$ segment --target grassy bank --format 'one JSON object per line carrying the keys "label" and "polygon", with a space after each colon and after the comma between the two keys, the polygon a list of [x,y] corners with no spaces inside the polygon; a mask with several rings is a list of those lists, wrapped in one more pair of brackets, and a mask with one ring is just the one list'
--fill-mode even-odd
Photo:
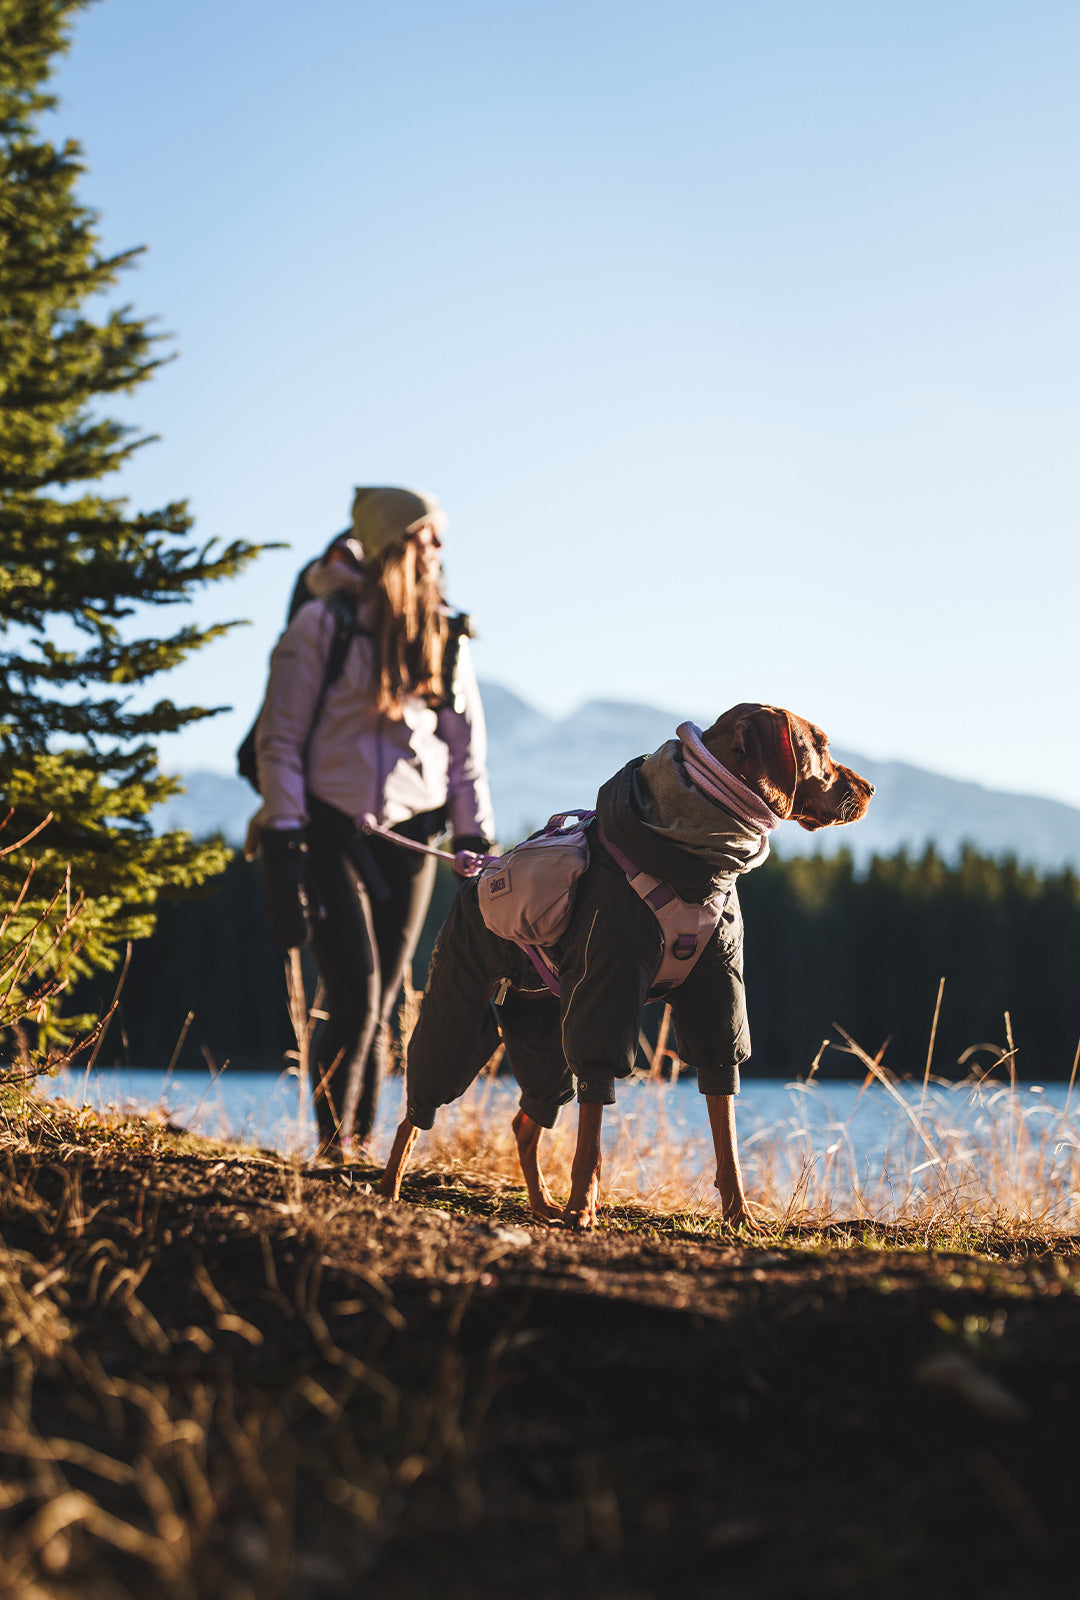
{"label": "grassy bank", "polygon": [[[876,1060],[852,1044],[851,1055],[866,1077],[852,1105],[846,1083],[843,1114],[833,1108],[837,1085],[805,1080],[788,1085],[787,1114],[756,1123],[740,1109],[740,1145],[749,1195],[762,1228],[823,1226],[841,1221],[901,1225],[926,1235],[980,1236],[1017,1230],[1024,1236],[1080,1233],[1080,1098],[1074,1081],[1056,1105],[1038,1086],[1020,1086],[1008,1075],[1008,1063],[995,1063],[993,1072],[957,1085],[927,1076],[924,1084],[901,1084]],[[673,1093],[671,1079],[654,1070],[618,1087],[618,1104],[607,1113],[603,1194],[608,1201],[710,1219],[714,1210],[712,1145],[704,1117],[686,1118],[686,1095]],[[508,1107],[517,1102],[512,1086],[496,1076],[498,1058],[463,1098],[445,1109],[418,1146],[423,1158],[465,1178],[515,1184],[520,1174]],[[577,1126],[571,1107],[542,1142],[544,1164],[558,1189],[567,1189]],[[858,1115],[869,1093],[888,1148],[871,1156]]]}
{"label": "grassy bank", "polygon": [[1080,1412],[1080,1254],[1068,1233],[1018,1218],[942,1216],[912,1226],[777,1219],[756,1238],[734,1235],[704,1209],[678,1214],[627,1202],[612,1207],[596,1235],[577,1237],[531,1224],[518,1185],[460,1148],[449,1162],[435,1149],[395,1209],[370,1194],[371,1171],[314,1169],[194,1141],[157,1122],[117,1120],[27,1101],[9,1092],[3,1104],[0,1201],[0,1591],[17,1596],[284,1596],[471,1597],[852,1596],[1053,1594],[1079,1554],[1069,1460]]}

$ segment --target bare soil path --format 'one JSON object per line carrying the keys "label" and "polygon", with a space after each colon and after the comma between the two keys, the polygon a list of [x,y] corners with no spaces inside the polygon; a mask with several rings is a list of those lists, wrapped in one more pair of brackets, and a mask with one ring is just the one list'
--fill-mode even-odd
{"label": "bare soil path", "polygon": [[952,1243],[853,1227],[750,1241],[703,1220],[611,1211],[598,1232],[580,1237],[530,1222],[521,1193],[421,1172],[396,1208],[373,1195],[365,1168],[300,1171],[274,1159],[219,1154],[156,1131],[125,1140],[83,1131],[49,1142],[15,1139],[0,1155],[0,1584],[15,1597],[370,1597],[374,1600],[751,1600],[973,1596],[1017,1600],[1072,1591],[1079,1558],[1076,1457],[1080,1426],[1080,1241],[1006,1238]]}

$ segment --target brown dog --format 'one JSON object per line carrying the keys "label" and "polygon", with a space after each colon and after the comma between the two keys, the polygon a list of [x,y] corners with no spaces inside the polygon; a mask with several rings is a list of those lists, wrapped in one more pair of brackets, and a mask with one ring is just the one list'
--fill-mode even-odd
{"label": "brown dog", "polygon": [[[688,723],[653,755],[630,763],[601,789],[589,838],[594,859],[576,887],[569,926],[548,954],[558,963],[560,1000],[547,996],[518,948],[488,931],[479,911],[475,884],[462,887],[440,936],[408,1060],[408,1109],[395,1138],[379,1192],[397,1200],[409,1154],[421,1129],[431,1126],[437,1108],[465,1092],[497,1042],[489,999],[496,993],[502,1002],[500,1032],[523,1093],[513,1127],[531,1208],[537,1217],[582,1229],[594,1225],[599,1191],[602,1107],[613,1100],[613,1079],[630,1071],[636,1051],[641,1012],[664,955],[656,918],[628,882],[628,867],[647,872],[686,903],[724,905],[716,930],[690,975],[669,993],[679,1054],[698,1070],[698,1083],[707,1100],[723,1215],[735,1224],[750,1221],[737,1152],[733,1098],[750,1045],[742,998],[742,926],[733,881],[767,855],[767,834],[780,821],[794,821],[807,830],[857,821],[867,809],[874,785],[832,760],[822,730],[782,708],[749,703],[731,708],[700,736]],[[569,1198],[562,1209],[553,1201],[539,1165],[540,1138],[572,1093],[575,1077],[580,1105]]]}

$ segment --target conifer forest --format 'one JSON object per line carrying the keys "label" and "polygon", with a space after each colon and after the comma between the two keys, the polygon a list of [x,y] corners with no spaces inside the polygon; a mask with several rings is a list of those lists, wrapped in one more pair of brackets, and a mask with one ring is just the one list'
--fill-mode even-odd
{"label": "conifer forest", "polygon": [[[1006,1049],[1006,1009],[1017,1048],[1017,1073],[1026,1080],[1068,1078],[1080,1034],[1080,1001],[1074,976],[1080,965],[1080,883],[1071,872],[1048,876],[966,850],[956,863],[946,863],[931,849],[916,858],[900,854],[875,858],[867,871],[856,870],[850,856],[774,858],[739,886],[746,927],[746,975],[755,1075],[805,1077],[826,1038],[834,1042],[820,1057],[821,1076],[859,1076],[861,1069],[844,1051],[840,1027],[874,1054],[885,1044],[884,1064],[897,1075],[922,1075],[940,980],[945,979],[932,1068],[942,1076],[960,1078],[992,1068],[995,1050]],[[265,933],[259,866],[237,857],[203,897],[162,903],[154,936],[136,945],[122,1000],[101,1061],[163,1068],[169,1063],[188,1012],[194,1013],[177,1066],[198,1068],[207,1058],[239,1068],[273,1069],[294,1045],[287,1014],[283,960]],[[457,882],[449,871],[442,873],[414,965],[414,983],[422,988],[430,951]],[[77,1004],[88,1009],[112,997],[112,978],[102,977],[82,990]]]}

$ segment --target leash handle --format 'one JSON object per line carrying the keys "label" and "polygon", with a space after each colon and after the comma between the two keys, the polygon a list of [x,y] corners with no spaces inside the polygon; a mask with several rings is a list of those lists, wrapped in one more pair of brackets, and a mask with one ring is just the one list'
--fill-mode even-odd
{"label": "leash handle", "polygon": [[477,876],[488,863],[499,858],[463,849],[453,854],[405,837],[380,824],[373,814],[365,814],[359,826],[364,834],[378,836],[416,853],[432,856],[439,860],[449,861],[460,876],[468,878]]}

